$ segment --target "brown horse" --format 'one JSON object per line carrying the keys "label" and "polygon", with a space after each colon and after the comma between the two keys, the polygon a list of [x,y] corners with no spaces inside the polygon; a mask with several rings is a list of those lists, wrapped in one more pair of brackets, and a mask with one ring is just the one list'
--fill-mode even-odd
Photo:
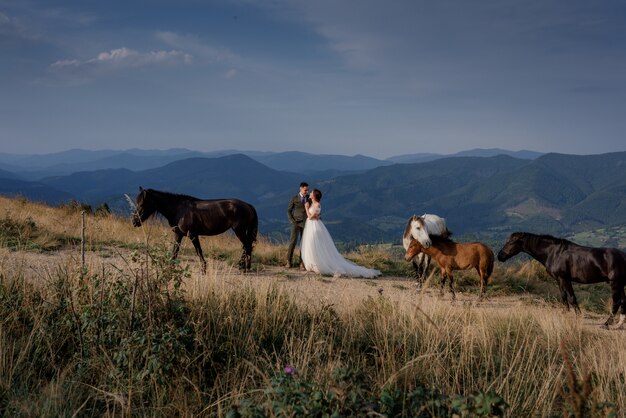
{"label": "brown horse", "polygon": [[481,280],[480,285],[480,299],[483,298],[489,278],[493,271],[494,261],[494,255],[491,249],[485,245],[479,242],[467,243],[457,243],[447,238],[433,237],[432,238],[432,245],[428,248],[424,247],[418,240],[412,239],[405,255],[405,259],[409,261],[419,253],[422,252],[428,255],[434,259],[440,267],[442,274],[442,280],[441,291],[443,292],[446,279],[449,278],[449,285],[453,301],[455,298],[452,271],[475,268],[479,275]]}
{"label": "brown horse", "polygon": [[[402,240],[405,251],[407,250],[411,239],[417,239],[425,245],[429,246],[431,242],[430,236],[439,236],[445,238],[449,238],[452,232],[448,230],[445,219],[433,214],[425,214],[421,216],[414,215],[409,218],[403,234]],[[426,279],[431,257],[423,253],[419,253],[415,259],[406,261],[412,261],[415,277],[420,287]]]}

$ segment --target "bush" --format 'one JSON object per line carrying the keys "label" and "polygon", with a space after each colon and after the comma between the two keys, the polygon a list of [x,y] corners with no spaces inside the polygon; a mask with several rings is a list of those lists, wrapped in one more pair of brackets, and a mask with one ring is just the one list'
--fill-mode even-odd
{"label": "bush", "polygon": [[0,219],[0,245],[8,248],[12,250],[28,249],[34,246],[33,240],[38,234],[38,229],[36,223],[30,218],[23,220],[17,220],[5,215],[4,219]]}
{"label": "bush", "polygon": [[72,213],[75,212],[85,212],[89,214],[93,214],[92,208],[89,204],[72,199],[66,203],[61,203],[58,207]]}
{"label": "bush", "polygon": [[106,202],[105,202],[95,208],[94,214],[97,216],[107,216],[111,214],[111,212],[110,208]]}
{"label": "bush", "polygon": [[231,408],[225,416],[232,418],[278,416],[327,417],[362,416],[415,417],[451,417],[455,416],[476,417],[503,416],[508,406],[502,398],[493,392],[476,394],[469,396],[449,396],[441,393],[437,390],[418,384],[411,390],[404,390],[390,386],[386,386],[377,391],[363,373],[351,369],[341,368],[335,370],[327,388],[323,388],[318,384],[299,377],[293,368],[287,366],[283,372],[276,375],[271,381],[271,386],[263,392],[262,398],[245,398]]}
{"label": "bush", "polygon": [[[47,398],[45,387],[65,375],[73,376],[65,381],[59,396],[68,400],[59,403],[51,415],[66,415],[62,411],[78,410],[81,403],[90,398],[89,387],[104,388],[114,394],[132,394],[132,397],[118,396],[118,405],[111,407],[110,400],[103,402],[96,400],[84,406],[86,415],[104,413],[122,405],[131,405],[139,410],[157,400],[167,403],[180,371],[190,365],[194,344],[194,327],[190,320],[190,310],[180,285],[189,272],[175,263],[170,263],[168,255],[160,249],[142,254],[135,254],[133,258],[138,267],[129,274],[110,275],[105,278],[59,268],[55,276],[50,278],[49,287],[41,291],[16,280],[0,281],[0,329],[18,351],[2,352],[3,356],[10,355],[14,379],[3,388],[4,400],[0,399],[0,416],[24,414],[25,402],[35,392]],[[41,415],[41,410],[35,409],[25,415]],[[31,408],[43,407],[30,400]]]}

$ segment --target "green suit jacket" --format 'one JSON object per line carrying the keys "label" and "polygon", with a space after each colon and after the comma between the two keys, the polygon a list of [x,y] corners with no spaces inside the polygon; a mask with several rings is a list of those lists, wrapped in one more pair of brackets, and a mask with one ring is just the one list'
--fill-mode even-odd
{"label": "green suit jacket", "polygon": [[[307,218],[305,206],[301,199],[300,193],[291,198],[288,207],[287,212],[289,221],[293,224],[303,225]],[[307,201],[311,201],[307,197]]]}

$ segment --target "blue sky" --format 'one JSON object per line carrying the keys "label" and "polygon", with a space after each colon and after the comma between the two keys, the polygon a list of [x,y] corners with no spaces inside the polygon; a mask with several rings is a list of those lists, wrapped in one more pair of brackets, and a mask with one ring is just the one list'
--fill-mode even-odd
{"label": "blue sky", "polygon": [[448,153],[474,148],[502,148],[583,154],[626,151],[626,3],[622,1],[534,0],[453,1],[293,0],[64,1],[0,0],[0,152],[45,153],[71,149],[160,149],[182,147],[204,151],[224,149],[275,151],[297,150],[316,153],[363,154],[381,158],[408,153],[425,152]]}

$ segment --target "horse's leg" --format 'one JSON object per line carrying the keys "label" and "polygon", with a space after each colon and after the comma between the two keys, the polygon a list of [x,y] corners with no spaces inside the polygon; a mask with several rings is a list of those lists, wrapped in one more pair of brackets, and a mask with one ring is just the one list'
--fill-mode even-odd
{"label": "horse's leg", "polygon": [[420,268],[418,263],[414,259],[411,261],[414,272],[414,277],[419,280],[420,276]]}
{"label": "horse's leg", "polygon": [[207,264],[203,256],[202,247],[201,249],[200,241],[198,236],[190,236],[190,238],[193,244],[196,251],[196,253],[200,259],[202,264],[202,273],[206,275],[206,266]]}
{"label": "horse's leg", "polygon": [[449,287],[450,291],[452,294],[452,300],[453,302],[456,298],[453,282],[454,282],[453,277],[453,276],[450,272],[449,274]]}
{"label": "horse's leg", "polygon": [[620,318],[616,328],[621,329],[623,326],[626,320],[626,295],[624,292],[623,287],[622,289],[621,296],[621,300],[620,307],[621,305]]}
{"label": "horse's leg", "polygon": [[172,256],[172,260],[178,259],[177,258],[179,251],[181,242],[184,236],[176,230],[174,230],[175,236],[175,242],[173,247]]}
{"label": "horse's leg", "polygon": [[621,287],[617,280],[610,280],[612,291],[612,307],[611,312],[609,317],[603,325],[603,328],[608,328],[613,322],[615,315],[620,307],[621,305],[622,309],[620,319],[620,325],[621,327],[622,318],[624,315],[624,307],[625,299],[623,287]]}
{"label": "horse's leg", "polygon": [[567,298],[567,302],[574,308],[576,315],[580,315],[581,312],[578,306],[576,297],[574,293],[573,287],[571,281],[561,278],[560,278],[561,286],[564,290]]}
{"label": "horse's leg", "polygon": [[416,280],[416,288],[418,292],[419,292],[422,286],[422,283],[420,271],[418,262],[416,262],[415,258],[411,261],[414,272],[413,272],[415,280]]}
{"label": "horse's leg", "polygon": [[485,290],[485,284],[486,280],[485,278],[486,272],[481,269],[481,268],[477,266],[476,270],[479,276],[480,284],[480,290],[479,301],[482,301],[484,296]]}
{"label": "horse's leg", "polygon": [[431,260],[431,258],[429,255],[425,254],[424,255],[423,261],[422,266],[423,264],[422,276],[423,280],[425,280],[427,276],[427,274]]}
{"label": "horse's leg", "polygon": [[258,225],[253,219],[246,227],[244,249],[246,253],[246,263],[245,267],[246,271],[251,271],[251,260],[253,248],[254,244],[256,241],[258,230]]}
{"label": "horse's leg", "polygon": [[247,259],[249,254],[251,254],[251,244],[248,243],[246,230],[243,226],[238,226],[233,229],[236,235],[242,244],[243,248],[242,255],[240,260],[239,265],[240,270],[247,271]]}
{"label": "horse's leg", "polygon": [[561,299],[566,311],[569,311],[569,305],[567,299],[567,294],[565,289],[563,285],[563,281],[561,279],[557,278],[556,278],[559,288]]}
{"label": "horse's leg", "polygon": [[477,270],[479,274],[480,280],[480,295],[479,299],[482,300],[487,297],[486,296],[486,291],[489,278],[491,274],[492,269],[488,266],[480,265],[482,266],[477,267]]}
{"label": "horse's leg", "polygon": [[440,293],[440,297],[444,297],[446,278],[447,280],[447,275],[445,271],[442,268],[441,271],[441,280]]}
{"label": "horse's leg", "polygon": [[424,258],[427,256],[423,253],[419,253],[412,261],[415,273],[415,277],[417,282],[418,290],[422,287],[425,279],[425,271],[423,266],[424,264]]}
{"label": "horse's leg", "polygon": [[[624,326],[626,319],[626,296],[623,289],[621,289],[620,294],[621,292],[620,299],[620,300],[618,304],[621,308],[619,320],[617,324],[616,325],[615,329],[622,329]],[[618,309],[614,306],[613,309],[613,316],[614,316]]]}

